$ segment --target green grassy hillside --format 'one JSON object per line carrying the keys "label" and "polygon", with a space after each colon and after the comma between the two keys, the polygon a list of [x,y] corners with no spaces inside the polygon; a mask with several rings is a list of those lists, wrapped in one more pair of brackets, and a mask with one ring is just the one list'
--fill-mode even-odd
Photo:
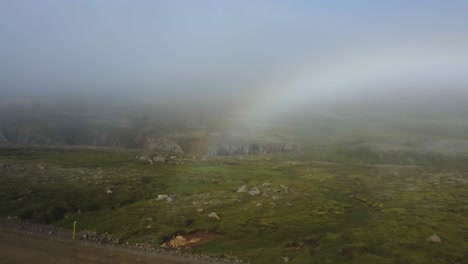
{"label": "green grassy hillside", "polygon": [[[0,147],[1,172],[0,183],[0,215],[18,217],[68,228],[77,220],[79,230],[91,230],[109,233],[121,243],[143,242],[158,246],[175,235],[192,233],[198,231],[222,234],[220,238],[185,249],[192,252],[221,256],[228,255],[254,263],[282,263],[287,256],[291,263],[460,263],[468,257],[468,230],[465,222],[468,217],[467,157],[462,155],[423,154],[418,152],[388,152],[382,157],[371,148],[337,145],[331,148],[320,147],[298,154],[227,157],[172,157],[176,161],[150,164],[137,158],[144,154],[153,157],[158,153],[125,150],[58,147]],[[256,186],[261,193],[254,196],[236,191],[244,184],[250,189]],[[441,243],[426,242],[427,237],[436,234],[442,239]],[[171,201],[156,199],[162,194],[168,195]],[[207,217],[210,212],[216,212],[220,219]]]}

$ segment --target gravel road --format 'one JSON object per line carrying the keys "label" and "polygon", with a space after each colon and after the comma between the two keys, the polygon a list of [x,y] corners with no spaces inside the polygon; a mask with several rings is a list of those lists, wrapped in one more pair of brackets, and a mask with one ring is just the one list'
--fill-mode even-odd
{"label": "gravel road", "polygon": [[0,263],[72,263],[76,264],[93,263],[147,263],[170,264],[193,263],[243,263],[240,261],[229,261],[225,259],[190,254],[182,251],[175,251],[143,247],[137,245],[117,245],[110,242],[104,242],[106,235],[97,235],[91,240],[83,239],[83,235],[77,236],[81,239],[71,240],[71,231],[47,225],[32,223],[24,221],[20,221],[15,218],[0,218]]}

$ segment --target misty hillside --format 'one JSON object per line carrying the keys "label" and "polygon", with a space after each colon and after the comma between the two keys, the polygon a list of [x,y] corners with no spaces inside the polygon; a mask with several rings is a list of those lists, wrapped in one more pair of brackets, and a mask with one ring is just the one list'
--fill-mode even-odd
{"label": "misty hillside", "polygon": [[371,145],[411,146],[416,149],[440,150],[439,145],[447,145],[449,152],[457,151],[451,145],[458,146],[465,152],[468,109],[468,62],[466,20],[466,4],[418,3],[380,3],[369,1],[353,4],[291,2],[221,3],[211,1],[181,4],[168,1],[132,5],[123,1],[113,5],[105,3],[64,3],[48,0],[40,4],[32,1],[0,3],[0,31],[2,38],[0,69],[0,140],[14,144],[48,144],[153,149],[182,153],[221,155],[302,152],[313,146],[345,143],[358,140]]}
{"label": "misty hillside", "polygon": [[[1,129],[3,141],[11,143],[28,144],[79,145],[109,147],[155,149],[171,152],[202,154],[221,152],[222,145],[230,143],[240,147],[251,142],[262,144],[269,143],[271,147],[280,148],[279,143],[287,143],[280,139],[266,140],[262,137],[251,138],[245,135],[235,135],[224,126],[232,119],[227,112],[210,112],[197,106],[195,110],[191,106],[169,105],[148,105],[144,106],[132,105],[119,106],[115,105],[80,104],[80,103],[65,104],[33,102],[6,106],[1,109]],[[230,142],[224,143],[224,139]]]}
{"label": "misty hillside", "polygon": [[0,110],[1,138],[4,143],[47,145],[68,145],[150,149],[180,153],[202,155],[241,155],[271,153],[292,153],[308,151],[311,147],[356,142],[363,146],[376,150],[416,150],[449,153],[468,152],[468,126],[466,105],[459,102],[451,104],[421,104],[421,99],[408,102],[381,100],[368,97],[366,101],[345,101],[338,104],[315,104],[298,106],[294,109],[273,112],[268,116],[255,120],[249,119],[229,108],[211,105],[195,105],[187,103],[163,103],[145,104],[129,101],[122,103],[71,101],[64,103],[45,101],[11,102],[2,106]]}

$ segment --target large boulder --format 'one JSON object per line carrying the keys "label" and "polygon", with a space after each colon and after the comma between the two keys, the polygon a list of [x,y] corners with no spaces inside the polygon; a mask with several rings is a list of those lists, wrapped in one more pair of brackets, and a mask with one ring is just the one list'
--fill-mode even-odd
{"label": "large boulder", "polygon": [[158,138],[156,138],[148,137],[145,144],[147,149],[153,149],[161,151],[177,153],[183,154],[184,152],[180,145],[169,139],[164,137]]}

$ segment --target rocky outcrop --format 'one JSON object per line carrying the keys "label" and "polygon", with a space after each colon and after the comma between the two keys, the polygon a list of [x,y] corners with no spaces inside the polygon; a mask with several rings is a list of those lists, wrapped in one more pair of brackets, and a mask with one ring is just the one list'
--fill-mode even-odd
{"label": "rocky outcrop", "polygon": [[251,196],[255,196],[261,194],[261,192],[257,187],[253,187],[250,191],[249,189],[249,193]]}
{"label": "rocky outcrop", "polygon": [[180,145],[169,139],[164,137],[159,138],[147,137],[146,139],[145,146],[147,149],[151,149],[168,152],[178,153],[183,154],[184,152]]}
{"label": "rocky outcrop", "polygon": [[65,143],[58,139],[43,135],[39,134],[34,134],[27,132],[23,131],[23,132],[18,133],[16,137],[15,143],[24,144],[62,144]]}
{"label": "rocky outcrop", "polygon": [[284,153],[296,153],[300,152],[300,148],[296,145],[291,143],[279,142],[253,141],[226,141],[218,139],[209,148],[207,152],[208,155],[235,156],[233,155],[256,155],[261,154]]}
{"label": "rocky outcrop", "polygon": [[166,154],[165,156],[159,155],[159,154],[154,157],[153,157],[148,154],[144,154],[141,156],[135,156],[135,158],[150,165],[157,164],[164,164],[175,165],[184,164],[186,160],[182,155],[168,155]]}
{"label": "rocky outcrop", "polygon": [[[48,145],[52,144],[65,145],[83,145],[105,147],[131,148],[136,146],[131,137],[119,135],[118,131],[114,133],[104,132],[94,133],[96,132],[82,133],[64,133],[60,130],[54,131],[36,131],[33,129],[22,129],[10,134],[10,143],[29,144],[43,144]],[[0,143],[2,142],[1,135],[0,137]]]}
{"label": "rocky outcrop", "polygon": [[[0,134],[0,143],[4,142],[26,144],[47,144],[66,145],[83,145],[104,147],[133,148],[149,149],[157,151],[174,153],[179,154],[186,154],[224,156],[251,155],[281,153],[296,153],[302,151],[298,146],[290,142],[282,142],[280,138],[253,138],[246,135],[234,136],[217,133],[199,132],[189,131],[181,132],[161,133],[153,131],[140,130],[127,127],[97,127],[87,128],[87,123],[81,125],[67,126],[53,123],[41,125],[26,125],[19,127],[4,127]],[[167,162],[161,156],[152,162]],[[238,165],[238,162],[231,162],[227,165]]]}

